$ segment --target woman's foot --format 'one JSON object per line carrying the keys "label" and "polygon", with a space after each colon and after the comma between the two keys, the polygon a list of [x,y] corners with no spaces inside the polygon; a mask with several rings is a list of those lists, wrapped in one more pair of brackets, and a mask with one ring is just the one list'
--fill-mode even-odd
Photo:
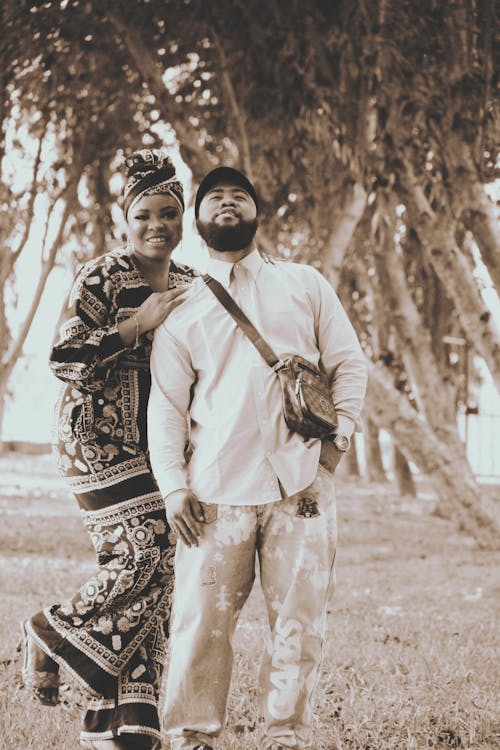
{"label": "woman's foot", "polygon": [[90,740],[80,740],[80,746],[81,750],[125,750],[125,747],[118,738],[112,738],[114,739],[89,741]]}
{"label": "woman's foot", "polygon": [[136,735],[126,734],[119,737],[106,740],[80,740],[80,746],[81,750],[151,750],[155,741],[151,738],[143,735]]}
{"label": "woman's foot", "polygon": [[58,666],[37,644],[27,630],[27,622],[22,622],[21,627],[22,673],[22,679],[25,686],[30,692],[34,699],[46,706],[55,706],[59,702],[58,689],[59,683]]}

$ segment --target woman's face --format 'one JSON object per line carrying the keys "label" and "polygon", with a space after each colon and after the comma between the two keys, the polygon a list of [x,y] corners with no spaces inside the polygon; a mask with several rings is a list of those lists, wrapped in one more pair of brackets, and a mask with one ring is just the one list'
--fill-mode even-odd
{"label": "woman's face", "polygon": [[182,236],[182,212],[178,203],[173,196],[166,194],[142,196],[130,210],[127,217],[129,235],[129,239],[135,254],[151,260],[164,260],[169,258],[172,252],[179,243]]}

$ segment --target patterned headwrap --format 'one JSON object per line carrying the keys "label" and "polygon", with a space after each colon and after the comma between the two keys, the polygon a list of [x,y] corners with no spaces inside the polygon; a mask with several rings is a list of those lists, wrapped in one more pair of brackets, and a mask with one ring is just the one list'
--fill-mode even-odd
{"label": "patterned headwrap", "polygon": [[183,188],[175,173],[175,167],[167,155],[155,149],[143,149],[134,152],[126,161],[126,176],[127,180],[123,190],[123,210],[126,218],[131,207],[144,195],[169,194],[176,200],[183,212],[184,204]]}

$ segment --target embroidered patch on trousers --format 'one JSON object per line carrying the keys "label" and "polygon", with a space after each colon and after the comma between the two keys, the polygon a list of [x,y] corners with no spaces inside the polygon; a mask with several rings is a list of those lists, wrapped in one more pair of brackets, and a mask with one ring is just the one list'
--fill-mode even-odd
{"label": "embroidered patch on trousers", "polygon": [[320,514],[318,507],[317,501],[313,498],[308,496],[302,496],[297,501],[297,510],[295,516],[305,518],[311,518],[318,517]]}

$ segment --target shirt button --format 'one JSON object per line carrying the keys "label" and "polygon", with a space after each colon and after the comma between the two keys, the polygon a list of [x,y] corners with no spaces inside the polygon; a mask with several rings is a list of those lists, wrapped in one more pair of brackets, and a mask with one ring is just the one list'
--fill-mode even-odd
{"label": "shirt button", "polygon": [[98,404],[100,405],[104,405],[104,400],[102,399],[98,399]]}

